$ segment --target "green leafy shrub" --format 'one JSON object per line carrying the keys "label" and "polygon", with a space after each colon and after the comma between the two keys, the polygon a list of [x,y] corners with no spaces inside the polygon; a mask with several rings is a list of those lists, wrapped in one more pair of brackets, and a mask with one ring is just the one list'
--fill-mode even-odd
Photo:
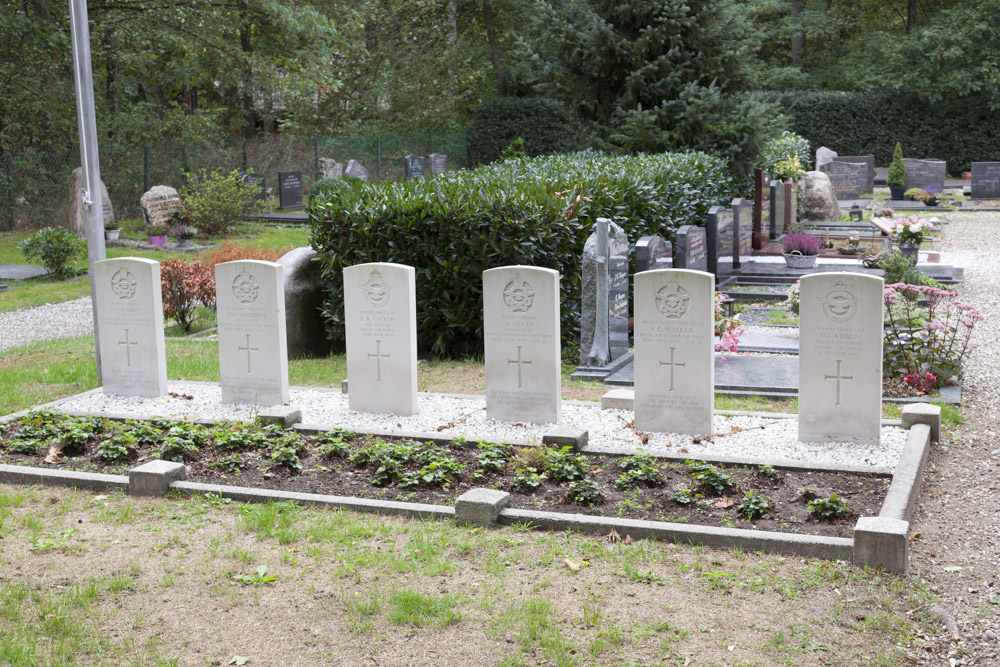
{"label": "green leafy shrub", "polygon": [[38,259],[45,267],[53,279],[62,280],[70,277],[76,274],[75,266],[77,257],[85,252],[87,245],[85,240],[79,238],[68,229],[45,227],[27,238],[21,241],[18,247],[24,256],[29,260]]}
{"label": "green leafy shrub", "polygon": [[104,439],[98,445],[94,456],[99,459],[108,464],[117,464],[124,463],[136,447],[136,438],[130,434],[116,434]]}
{"label": "green leafy shrub", "polygon": [[810,146],[809,140],[793,132],[786,131],[767,143],[758,163],[759,167],[772,176],[775,174],[775,166],[781,161],[797,157],[801,168],[807,171],[811,169],[813,158]]}
{"label": "green leafy shrub", "polygon": [[540,474],[536,468],[531,467],[519,468],[515,471],[514,482],[515,486],[531,490],[539,488],[542,484],[545,478]]}
{"label": "green leafy shrub", "polygon": [[238,474],[242,469],[244,465],[244,461],[242,456],[238,451],[220,458],[216,461],[208,464],[210,466],[221,470],[230,474]]}
{"label": "green leafy shrub", "polygon": [[520,137],[516,137],[502,152],[500,157],[504,160],[509,160],[522,158],[527,156],[524,150],[524,140]]}
{"label": "green leafy shrub", "polygon": [[313,183],[309,192],[309,200],[310,202],[317,198],[335,198],[344,192],[349,191],[358,184],[364,183],[359,178],[349,176],[341,178],[327,178],[318,180]]}
{"label": "green leafy shrub", "polygon": [[545,471],[552,480],[559,482],[569,482],[586,477],[589,465],[585,456],[581,454],[575,454],[571,446],[565,446],[559,449],[546,452],[546,460]]}
{"label": "green leafy shrub", "polygon": [[692,489],[686,488],[682,488],[670,495],[671,500],[681,505],[688,505],[695,501],[697,494]]}
{"label": "green leafy shrub", "polygon": [[850,509],[845,502],[835,494],[831,494],[828,498],[818,498],[808,502],[808,507],[810,514],[821,520],[833,520],[843,518],[850,514]]}
{"label": "green leafy shrub", "polygon": [[25,455],[36,455],[42,444],[37,439],[29,438],[19,438],[11,441],[6,448],[8,452]]}
{"label": "green leafy shrub", "polygon": [[627,228],[631,238],[657,233],[672,240],[679,225],[701,223],[711,206],[726,201],[734,189],[723,160],[700,153],[610,156],[589,152],[499,163],[469,171],[448,172],[431,179],[363,185],[340,197],[314,199],[308,210],[312,229],[311,241],[318,253],[327,290],[323,310],[330,340],[341,350],[344,344],[343,309],[343,267],[369,262],[391,261],[415,267],[416,276],[418,344],[426,355],[460,357],[483,353],[482,270],[499,266],[520,264],[559,269],[562,332],[574,339],[580,320],[582,250],[597,217],[612,217]]}
{"label": "green leafy shrub", "polygon": [[757,492],[750,490],[745,495],[741,502],[737,505],[736,510],[738,515],[750,521],[760,518],[766,514],[773,512],[773,505],[770,499]]}
{"label": "green leafy shrub", "polygon": [[401,486],[415,486],[420,485],[433,486],[446,486],[453,480],[459,478],[465,466],[457,462],[455,458],[447,451],[436,447],[431,447],[421,452],[416,458],[417,462],[421,467],[417,470],[406,473],[401,477]]}
{"label": "green leafy shrub", "polygon": [[510,455],[510,448],[506,445],[481,441],[476,444],[479,451],[477,455],[477,462],[480,469],[487,472],[501,472],[509,459]]}
{"label": "green leafy shrub", "polygon": [[696,483],[704,488],[720,493],[733,486],[734,481],[731,475],[721,470],[714,465],[705,462],[687,461],[692,478]]}
{"label": "green leafy shrub", "polygon": [[905,185],[907,170],[905,165],[902,161],[902,152],[901,143],[897,142],[893,151],[892,161],[889,166],[886,181],[887,185],[892,186],[901,186]]}
{"label": "green leafy shrub", "polygon": [[218,169],[209,173],[202,169],[195,174],[187,174],[187,182],[180,192],[183,202],[179,217],[185,224],[196,227],[203,233],[212,236],[220,235],[241,220],[261,210],[261,202],[257,199],[258,189],[243,178],[237,170],[226,173]]}
{"label": "green leafy shrub", "polygon": [[492,162],[506,156],[502,154],[517,140],[522,139],[521,155],[535,156],[567,152],[579,147],[576,127],[566,107],[559,101],[545,97],[495,97],[486,101],[473,111],[468,140],[469,150],[474,164]]}
{"label": "green leafy shrub", "polygon": [[338,429],[333,429],[317,436],[317,441],[320,446],[319,451],[325,456],[333,458],[343,458],[347,456],[348,445],[346,441],[356,437],[356,432]]}
{"label": "green leafy shrub", "polygon": [[885,285],[900,283],[912,285],[918,285],[941,286],[938,282],[916,269],[912,261],[901,252],[897,250],[883,253],[879,256],[879,266],[884,272]]}
{"label": "green leafy shrub", "polygon": [[294,442],[286,441],[282,441],[273,448],[270,456],[271,460],[277,464],[296,471],[301,470],[302,466],[299,456],[299,449]]}
{"label": "green leafy shrub", "polygon": [[600,491],[596,480],[590,476],[586,476],[569,483],[568,488],[572,499],[575,504],[589,506],[599,504],[603,497]]}
{"label": "green leafy shrub", "polygon": [[186,331],[190,331],[193,320],[193,312],[198,305],[213,306],[215,302],[215,275],[199,261],[188,262],[171,259],[160,263],[162,306],[164,317],[173,319]]}
{"label": "green leafy shrub", "polygon": [[638,454],[630,456],[623,457],[619,463],[619,467],[622,472],[617,479],[616,485],[621,489],[633,486],[638,483],[642,483],[648,486],[656,486],[663,482],[658,459],[648,454]]}

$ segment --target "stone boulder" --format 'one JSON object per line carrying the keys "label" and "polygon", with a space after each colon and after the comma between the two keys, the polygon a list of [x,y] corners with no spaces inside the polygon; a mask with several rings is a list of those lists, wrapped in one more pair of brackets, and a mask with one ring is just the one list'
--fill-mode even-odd
{"label": "stone boulder", "polygon": [[307,357],[320,357],[328,355],[331,349],[321,311],[323,303],[323,283],[320,264],[313,260],[317,252],[310,247],[301,247],[292,250],[281,257],[277,262],[284,267],[284,286],[288,359]]}
{"label": "stone boulder", "polygon": [[182,205],[182,200],[177,190],[169,186],[157,185],[142,195],[140,202],[143,220],[146,227],[157,225],[171,226],[179,213]]}
{"label": "stone boulder", "polygon": [[804,215],[807,220],[814,221],[838,221],[841,216],[841,210],[829,176],[822,172],[810,171],[805,173],[803,181]]}
{"label": "stone boulder", "polygon": [[[86,236],[85,221],[86,206],[83,201],[84,182],[82,168],[78,167],[71,172],[68,207],[69,229],[82,238]],[[115,220],[114,211],[106,185],[101,181],[101,189],[103,216],[105,225]]]}

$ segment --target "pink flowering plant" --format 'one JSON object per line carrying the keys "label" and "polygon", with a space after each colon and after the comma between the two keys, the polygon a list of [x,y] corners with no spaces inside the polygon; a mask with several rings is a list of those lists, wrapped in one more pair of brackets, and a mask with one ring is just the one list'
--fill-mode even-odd
{"label": "pink flowering plant", "polygon": [[976,324],[985,318],[972,307],[957,300],[958,293],[934,286],[897,283],[885,286],[884,293],[886,320],[883,361],[883,370],[887,379],[896,378],[902,379],[903,383],[921,393],[928,393],[962,375],[964,362],[975,345],[971,340]]}
{"label": "pink flowering plant", "polygon": [[725,295],[717,292],[715,295],[715,334],[720,336],[720,341],[715,344],[715,350],[722,352],[729,352],[734,353],[738,352],[738,346],[740,337],[745,330],[739,326],[739,321],[733,317],[726,317],[724,307]]}
{"label": "pink flowering plant", "polygon": [[783,245],[783,252],[787,254],[797,254],[806,256],[819,254],[823,241],[820,237],[803,232],[793,232],[785,235],[782,241]]}
{"label": "pink flowering plant", "polygon": [[936,229],[934,225],[930,221],[913,216],[895,219],[892,224],[893,230],[897,237],[898,242],[901,243],[920,245],[924,239],[924,233]]}

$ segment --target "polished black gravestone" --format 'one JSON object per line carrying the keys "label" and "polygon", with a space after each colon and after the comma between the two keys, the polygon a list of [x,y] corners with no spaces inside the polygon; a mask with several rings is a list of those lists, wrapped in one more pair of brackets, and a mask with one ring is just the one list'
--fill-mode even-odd
{"label": "polished black gravestone", "polygon": [[772,180],[770,183],[770,217],[769,238],[772,240],[780,239],[784,234],[786,215],[785,206],[786,202],[785,189],[785,182],[778,180]]}
{"label": "polished black gravestone", "polygon": [[707,259],[707,271],[716,275],[716,287],[723,285],[732,279],[734,268],[734,247],[736,243],[736,233],[734,212],[724,207],[717,206],[710,208],[706,227]]}
{"label": "polished black gravestone", "polygon": [[971,197],[977,199],[1000,199],[1000,162],[971,162]]}
{"label": "polished black gravestone", "polygon": [[423,156],[410,154],[403,157],[405,178],[408,180],[413,179],[423,179],[425,175],[425,160]]}
{"label": "polished black gravestone", "polygon": [[902,158],[907,170],[905,185],[906,189],[915,188],[927,189],[935,188],[939,191],[943,191],[947,168],[945,160]]}
{"label": "polished black gravestone", "polygon": [[672,249],[672,244],[658,235],[648,235],[640,238],[635,245],[635,273],[653,270],[673,268]]}
{"label": "polished black gravestone", "polygon": [[688,225],[684,225],[677,229],[676,236],[675,259],[674,268],[704,271],[708,271],[708,260],[706,236],[705,228]]}
{"label": "polished black gravestone", "polygon": [[299,210],[305,207],[303,205],[302,171],[291,171],[289,172],[278,172],[279,200],[281,210]]}

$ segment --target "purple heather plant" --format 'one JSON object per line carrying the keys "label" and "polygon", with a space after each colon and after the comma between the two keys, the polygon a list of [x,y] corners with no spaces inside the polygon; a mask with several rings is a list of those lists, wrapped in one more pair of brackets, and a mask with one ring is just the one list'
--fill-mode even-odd
{"label": "purple heather plant", "polygon": [[822,244],[822,239],[804,232],[796,232],[785,235],[783,242],[783,251],[787,254],[818,255]]}

